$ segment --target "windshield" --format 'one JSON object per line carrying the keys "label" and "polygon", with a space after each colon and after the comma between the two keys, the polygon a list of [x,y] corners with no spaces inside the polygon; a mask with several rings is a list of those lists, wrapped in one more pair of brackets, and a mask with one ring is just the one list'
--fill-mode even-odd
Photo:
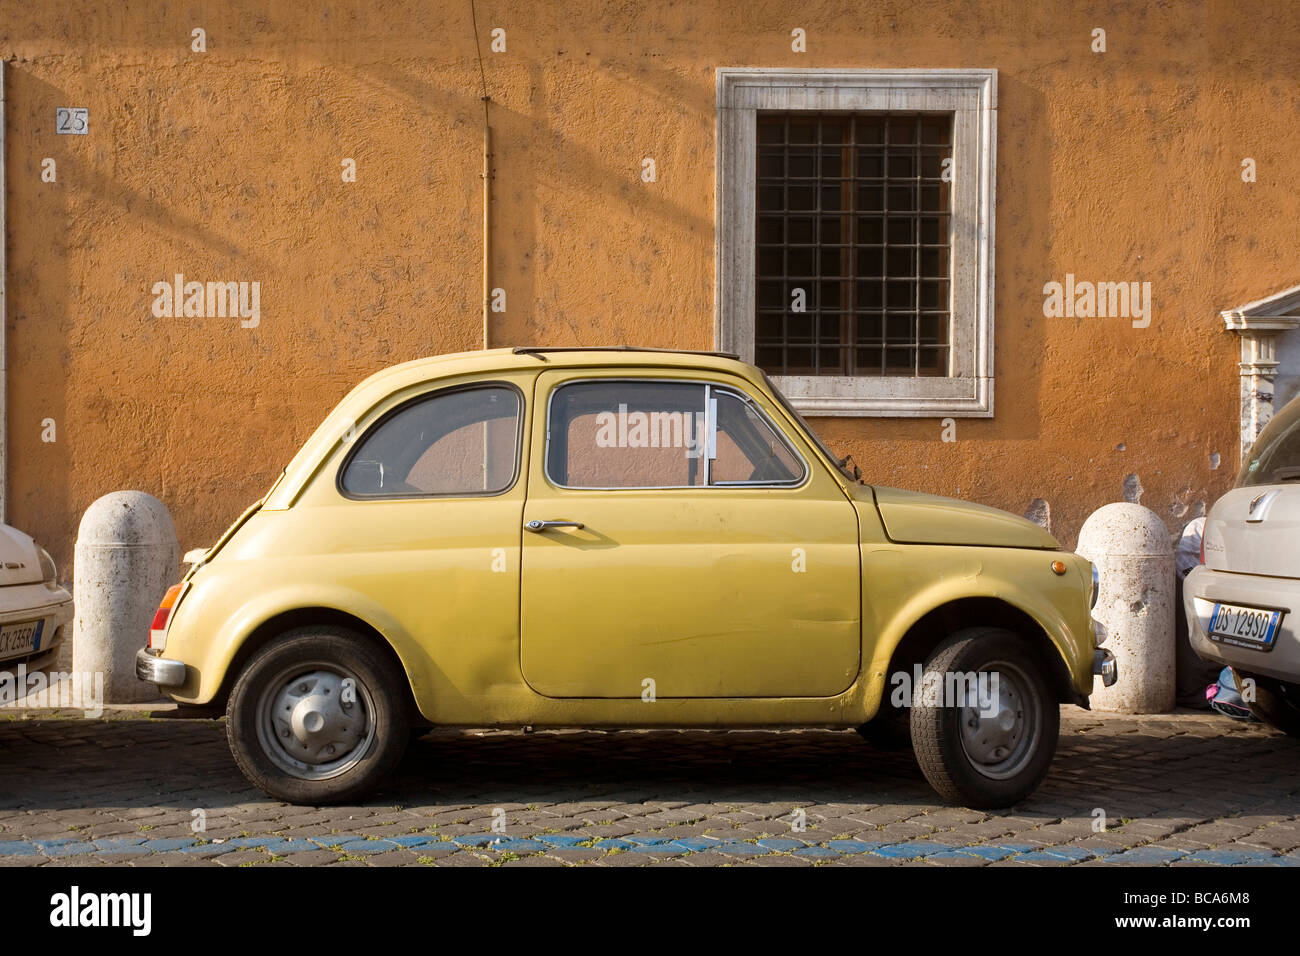
{"label": "windshield", "polygon": [[860,477],[853,473],[853,468],[848,464],[851,456],[840,457],[831,450],[775,384],[767,374],[763,372],[763,379],[772,394],[786,411],[800,424],[806,434],[826,460],[851,482],[865,484]]}
{"label": "windshield", "polygon": [[1242,487],[1271,484],[1300,480],[1300,397],[1289,403],[1270,420],[1250,449],[1237,480],[1237,487]]}

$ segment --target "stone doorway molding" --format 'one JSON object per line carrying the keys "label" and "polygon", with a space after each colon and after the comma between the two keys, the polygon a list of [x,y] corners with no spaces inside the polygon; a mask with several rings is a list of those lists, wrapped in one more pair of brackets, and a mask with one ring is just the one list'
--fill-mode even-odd
{"label": "stone doorway molding", "polygon": [[[1291,360],[1292,341],[1298,337],[1284,335],[1300,327],[1300,284],[1276,294],[1220,313],[1227,330],[1238,333],[1241,339],[1240,382],[1240,454],[1243,461],[1260,432],[1272,417],[1275,409],[1275,387],[1280,371],[1294,376],[1300,369],[1286,367],[1295,363]],[[1285,395],[1283,403],[1292,396]]]}

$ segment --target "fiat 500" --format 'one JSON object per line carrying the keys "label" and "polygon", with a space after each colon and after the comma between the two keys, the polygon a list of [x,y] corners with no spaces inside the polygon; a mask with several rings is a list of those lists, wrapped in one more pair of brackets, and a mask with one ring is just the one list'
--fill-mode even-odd
{"label": "fiat 500", "polygon": [[263,499],[247,510],[164,597],[136,672],[182,703],[226,705],[229,743],[241,771],[267,794],[292,802],[315,804],[352,799],[375,786],[401,759],[413,729],[432,727],[843,727],[883,744],[911,743],[925,777],[945,798],[974,807],[1007,806],[1029,795],[1047,773],[1057,744],[1060,702],[1086,705],[1096,675],[1115,681],[1114,657],[1098,646],[1089,608],[1098,588],[1094,568],[1029,521],[991,508],[872,485],[827,449],[761,371],[728,355],[653,350],[520,348],[445,356],[402,364],[367,378],[328,415]]}

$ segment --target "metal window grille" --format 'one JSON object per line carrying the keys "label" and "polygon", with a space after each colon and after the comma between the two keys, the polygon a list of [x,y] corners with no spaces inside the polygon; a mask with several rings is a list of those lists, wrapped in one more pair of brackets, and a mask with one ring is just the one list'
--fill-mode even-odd
{"label": "metal window grille", "polygon": [[944,162],[953,156],[953,125],[951,113],[833,113],[798,111],[758,114],[755,364],[776,375],[899,376],[941,376],[949,374],[951,331],[951,187],[944,179]]}

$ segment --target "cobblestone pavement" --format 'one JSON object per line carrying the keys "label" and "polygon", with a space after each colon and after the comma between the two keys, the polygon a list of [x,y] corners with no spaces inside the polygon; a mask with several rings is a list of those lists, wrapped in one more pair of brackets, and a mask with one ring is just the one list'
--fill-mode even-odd
{"label": "cobblestone pavement", "polygon": [[[362,805],[324,808],[296,807],[267,799],[244,781],[229,755],[222,721],[113,715],[99,721],[33,714],[0,716],[0,866],[132,865],[283,866],[457,866],[948,865],[1300,865],[1300,743],[1261,727],[1195,713],[1139,719],[1098,716],[1064,707],[1060,748],[1050,776],[1031,800],[1009,811],[980,812],[939,804],[908,753],[879,753],[852,732],[439,732],[415,742],[391,784]],[[193,832],[201,814],[207,829]]]}

